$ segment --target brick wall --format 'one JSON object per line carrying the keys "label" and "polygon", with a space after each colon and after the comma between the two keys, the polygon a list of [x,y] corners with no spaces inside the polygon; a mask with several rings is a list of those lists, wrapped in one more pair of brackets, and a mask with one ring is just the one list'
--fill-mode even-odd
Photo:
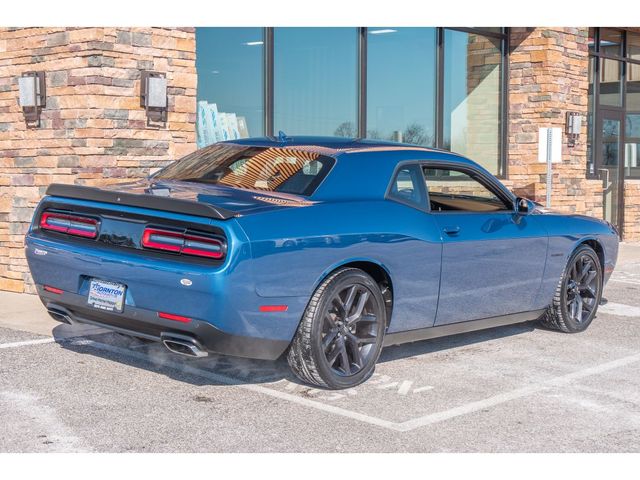
{"label": "brick wall", "polygon": [[588,28],[511,28],[511,38],[509,96],[509,147],[508,184],[521,194],[544,204],[546,196],[546,163],[538,163],[538,129],[542,127],[560,127],[564,133],[567,110],[579,112],[583,118],[581,135],[576,146],[568,147],[567,137],[563,133],[562,164],[554,164],[553,175],[552,207],[563,211],[584,213],[598,217],[602,217],[602,180],[586,180],[586,163],[588,68]]}
{"label": "brick wall", "polygon": [[[152,170],[195,149],[196,78],[194,29],[130,28],[1,28],[0,33],[0,290],[34,292],[23,252],[23,239],[35,206],[51,182],[93,185],[145,176]],[[166,73],[168,81],[169,111],[166,127],[147,128],[144,109],[140,107],[139,88],[141,70],[152,70]],[[46,71],[47,92],[46,107],[42,112],[40,128],[27,128],[18,101],[18,78],[24,71]]]}

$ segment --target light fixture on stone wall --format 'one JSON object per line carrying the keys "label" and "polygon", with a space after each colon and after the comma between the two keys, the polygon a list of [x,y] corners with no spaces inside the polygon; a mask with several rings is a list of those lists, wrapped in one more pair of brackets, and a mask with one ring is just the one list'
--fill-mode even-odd
{"label": "light fixture on stone wall", "polygon": [[165,74],[147,71],[141,72],[141,81],[140,94],[141,106],[144,107],[147,115],[147,125],[159,124],[166,124],[167,120],[168,103],[167,92],[167,80]]}
{"label": "light fixture on stone wall", "polygon": [[582,115],[578,112],[567,112],[566,117],[566,132],[568,139],[568,147],[574,147],[577,143],[578,139],[581,132],[582,122]]}
{"label": "light fixture on stone wall", "polygon": [[46,90],[45,73],[41,71],[37,72],[26,72],[18,79],[19,93],[19,104],[22,108],[26,123],[28,127],[40,127],[40,115],[41,111],[46,105]]}

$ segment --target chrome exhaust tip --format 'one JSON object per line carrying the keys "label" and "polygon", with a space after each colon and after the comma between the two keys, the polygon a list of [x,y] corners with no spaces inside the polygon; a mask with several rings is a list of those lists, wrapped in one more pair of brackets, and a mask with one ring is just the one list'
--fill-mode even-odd
{"label": "chrome exhaust tip", "polygon": [[51,308],[48,308],[47,310],[49,314],[54,320],[71,325],[73,322],[70,317],[66,312],[59,310]]}
{"label": "chrome exhaust tip", "polygon": [[201,348],[194,339],[190,339],[189,337],[176,337],[171,335],[161,334],[161,341],[166,348],[173,353],[186,356],[200,358],[208,356],[208,352]]}

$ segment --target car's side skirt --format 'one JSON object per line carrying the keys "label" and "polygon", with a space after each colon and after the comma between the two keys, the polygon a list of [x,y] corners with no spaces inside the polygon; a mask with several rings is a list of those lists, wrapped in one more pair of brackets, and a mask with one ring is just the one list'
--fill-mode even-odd
{"label": "car's side skirt", "polygon": [[536,320],[542,316],[546,309],[537,310],[482,319],[450,324],[399,332],[387,333],[384,338],[383,346],[388,346],[430,339],[487,329],[502,326],[526,322]]}

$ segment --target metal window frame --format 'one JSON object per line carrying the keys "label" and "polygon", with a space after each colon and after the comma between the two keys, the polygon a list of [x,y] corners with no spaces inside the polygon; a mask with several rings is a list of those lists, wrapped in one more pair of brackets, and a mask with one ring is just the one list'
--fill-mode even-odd
{"label": "metal window frame", "polygon": [[264,118],[263,125],[264,135],[269,136],[274,136],[274,27],[265,27],[263,33],[264,40],[263,67],[263,85],[264,91],[263,95],[264,109]]}
{"label": "metal window frame", "polygon": [[[622,55],[613,55],[603,53],[600,48],[600,33],[601,28],[611,28],[609,27],[594,27],[594,51],[589,52],[589,59],[594,58],[594,68],[592,74],[592,79],[594,86],[593,102],[591,115],[592,119],[591,131],[592,137],[592,148],[591,150],[592,158],[587,159],[587,165],[586,178],[591,179],[599,179],[598,169],[601,167],[597,153],[601,145],[598,140],[598,131],[597,127],[602,116],[603,110],[616,111],[622,112],[626,119],[627,109],[627,86],[628,64],[633,64],[640,65],[640,60],[631,59],[628,55],[628,31],[624,29],[613,29],[622,32]],[[600,74],[602,66],[602,62],[606,59],[621,62],[620,88],[621,92],[621,106],[604,106],[600,105]],[[621,177],[623,180],[621,188],[624,192],[624,179],[639,180],[640,176],[636,175],[626,176],[624,173],[626,160],[624,157],[621,167],[622,172]],[[621,128],[621,140],[623,144],[626,143],[626,129],[623,121]],[[590,174],[588,168],[589,164],[593,164],[594,168],[594,174]]]}
{"label": "metal window frame", "polygon": [[368,27],[360,27],[358,30],[358,54],[357,58],[358,64],[358,76],[357,99],[358,104],[357,113],[357,130],[359,138],[366,138],[367,134],[367,66],[368,44],[367,39],[368,31]]}
{"label": "metal window frame", "polygon": [[443,144],[444,114],[444,70],[445,50],[444,31],[449,30],[477,34],[500,40],[501,60],[501,67],[499,101],[499,137],[498,142],[499,154],[496,177],[503,180],[508,178],[508,141],[509,123],[508,118],[509,104],[508,100],[509,74],[510,32],[508,27],[503,27],[501,33],[487,31],[475,28],[455,27],[438,27],[437,40],[436,71],[437,69],[436,88],[436,148],[444,148]]}
{"label": "metal window frame", "polygon": [[[500,45],[502,62],[501,69],[499,109],[500,121],[499,156],[496,176],[502,180],[508,177],[508,102],[509,67],[509,31],[508,27],[503,27],[501,33],[484,30],[480,28],[454,27],[436,27],[436,40],[435,117],[435,148],[443,148],[444,108],[444,34],[446,29],[468,33],[473,33],[500,40]],[[357,37],[357,135],[362,138],[366,138],[367,130],[368,42],[368,27],[356,27]],[[264,27],[263,81],[264,111],[263,131],[265,136],[274,136],[274,27]]]}

